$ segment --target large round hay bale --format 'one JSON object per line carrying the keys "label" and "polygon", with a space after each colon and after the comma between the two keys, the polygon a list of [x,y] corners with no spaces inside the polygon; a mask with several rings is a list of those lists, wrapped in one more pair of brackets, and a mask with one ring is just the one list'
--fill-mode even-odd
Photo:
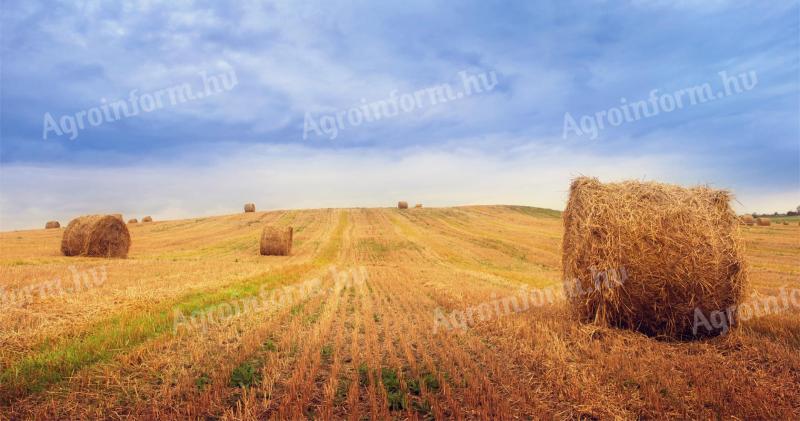
{"label": "large round hay bale", "polygon": [[253,203],[246,203],[244,206],[244,212],[255,212],[255,204]]}
{"label": "large round hay bale", "polygon": [[789,222],[787,221],[783,221],[783,225],[789,225]]}
{"label": "large round hay bale", "polygon": [[49,229],[60,228],[60,223],[57,221],[47,221],[45,225],[45,229]]}
{"label": "large round hay bale", "polygon": [[153,220],[151,216],[146,216],[142,218],[142,221],[143,223],[152,222]]}
{"label": "large round hay bale", "polygon": [[126,224],[120,219],[112,215],[88,215],[73,219],[68,225],[63,234],[61,246],[62,253],[66,256],[123,257],[127,256],[131,241],[130,235]]}
{"label": "large round hay bale", "polygon": [[137,224],[138,222],[139,221],[135,218],[133,218],[128,220],[128,224]]}
{"label": "large round hay bale", "polygon": [[[746,281],[745,265],[737,218],[729,205],[730,193],[702,187],[687,188],[661,183],[632,181],[604,184],[593,178],[582,177],[573,181],[567,206],[563,214],[564,230],[562,257],[565,290],[573,313],[580,321],[635,330],[654,336],[681,339],[717,335],[736,325],[736,306],[743,298]],[[726,323],[701,323],[724,318]]]}
{"label": "large round hay bale", "polygon": [[762,226],[770,226],[771,224],[771,220],[767,218],[763,217],[760,217],[756,219],[756,221],[757,225]]}
{"label": "large round hay bale", "polygon": [[746,214],[742,216],[741,217],[741,221],[746,225],[750,226],[754,225],[755,221],[755,219],[752,215]]}
{"label": "large round hay bale", "polygon": [[405,201],[399,201],[398,204],[398,209],[408,209],[408,203]]}
{"label": "large round hay bale", "polygon": [[271,255],[286,256],[291,254],[293,231],[293,227],[279,228],[267,226],[263,229],[260,241],[260,255]]}

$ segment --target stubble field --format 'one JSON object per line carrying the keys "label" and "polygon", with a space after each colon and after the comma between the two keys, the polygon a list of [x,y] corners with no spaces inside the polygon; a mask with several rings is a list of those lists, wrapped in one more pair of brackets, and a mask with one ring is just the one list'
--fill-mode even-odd
{"label": "stubble field", "polygon": [[[799,226],[744,227],[751,286],[748,300],[770,306],[743,323],[741,329],[718,339],[689,342],[655,340],[637,333],[575,323],[560,297],[562,220],[559,212],[519,206],[479,206],[435,209],[333,209],[263,212],[131,225],[132,245],[128,259],[77,258],[60,256],[61,229],[0,232],[0,419],[76,419],[86,417],[156,419],[194,418],[213,419],[313,418],[380,419],[590,419],[635,418],[800,419],[800,303],[794,305],[791,292],[800,289],[800,230]],[[259,234],[266,224],[295,227],[293,256],[259,256]],[[466,326],[458,324],[453,315],[472,315]],[[522,303],[521,296],[543,298]]]}

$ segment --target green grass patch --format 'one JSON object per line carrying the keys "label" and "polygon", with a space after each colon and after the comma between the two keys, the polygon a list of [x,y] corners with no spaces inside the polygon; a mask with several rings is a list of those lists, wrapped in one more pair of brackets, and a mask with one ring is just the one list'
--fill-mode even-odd
{"label": "green grass patch", "polygon": [[379,257],[384,255],[389,252],[389,247],[386,245],[378,242],[373,239],[363,239],[359,241],[357,248],[367,252],[372,255]]}
{"label": "green grass patch", "polygon": [[342,405],[346,400],[350,386],[350,380],[345,377],[341,377],[337,385],[334,401],[336,405]]}
{"label": "green grass patch", "polygon": [[331,240],[329,242],[314,259],[314,265],[327,265],[333,262],[337,256],[339,251],[343,234],[349,222],[349,217],[347,212],[341,212],[339,218],[337,225],[332,234]]}
{"label": "green grass patch", "polygon": [[391,411],[406,409],[408,402],[406,394],[402,389],[396,371],[388,368],[381,368],[381,382],[387,393],[388,407]]}
{"label": "green grass patch", "polygon": [[277,347],[273,340],[271,339],[267,339],[264,343],[262,347],[265,351],[273,352],[277,351]]}
{"label": "green grass patch", "polygon": [[531,216],[539,217],[560,218],[562,217],[562,212],[556,210],[541,208],[525,206],[510,205],[506,207],[511,210]]}
{"label": "green grass patch", "polygon": [[207,374],[203,373],[195,379],[195,384],[196,388],[200,391],[203,391],[207,385],[211,383],[211,379],[210,378]]}
{"label": "green grass patch", "polygon": [[368,367],[367,367],[366,363],[361,363],[358,367],[359,386],[364,387],[368,386],[369,382],[369,376]]}
{"label": "green grass patch", "polygon": [[256,373],[257,369],[255,365],[251,362],[247,361],[239,365],[232,371],[230,379],[230,385],[233,387],[240,387],[242,388],[249,387],[256,383],[257,379]]}
{"label": "green grass patch", "polygon": [[322,347],[321,351],[321,355],[326,361],[330,361],[331,358],[333,354],[333,346],[329,344],[327,344]]}
{"label": "green grass patch", "polygon": [[215,305],[240,298],[255,296],[263,285],[269,285],[272,289],[283,283],[294,281],[300,278],[299,272],[288,275],[277,273],[270,273],[248,279],[238,284],[213,292],[200,292],[187,295],[172,303],[144,312],[118,314],[91,326],[83,335],[60,341],[45,341],[37,351],[0,373],[0,398],[4,401],[16,396],[42,391],[48,386],[69,377],[82,368],[111,358],[173,329],[175,311],[179,311],[187,317],[193,312],[211,308]]}

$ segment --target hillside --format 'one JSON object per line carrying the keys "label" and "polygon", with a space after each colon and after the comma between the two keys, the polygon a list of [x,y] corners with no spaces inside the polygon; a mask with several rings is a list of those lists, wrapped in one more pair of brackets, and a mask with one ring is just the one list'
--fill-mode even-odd
{"label": "hillside", "polygon": [[[0,233],[0,284],[5,292],[0,307],[0,417],[68,418],[138,416],[144,418],[209,417],[230,419],[276,417],[421,418],[433,417],[576,418],[800,418],[800,304],[777,308],[746,321],[741,330],[725,337],[697,342],[661,341],[628,331],[578,324],[571,320],[561,299],[560,258],[561,220],[558,212],[518,206],[476,206],[432,209],[331,209],[260,212],[132,225],[132,245],[128,259],[66,258],[58,252],[62,229]],[[782,288],[800,290],[800,226],[774,225],[770,227],[743,227],[754,297],[780,296]],[[265,224],[295,227],[292,257],[259,256],[259,234]],[[519,297],[541,297],[523,308]],[[459,326],[460,316],[472,313],[471,321]]]}

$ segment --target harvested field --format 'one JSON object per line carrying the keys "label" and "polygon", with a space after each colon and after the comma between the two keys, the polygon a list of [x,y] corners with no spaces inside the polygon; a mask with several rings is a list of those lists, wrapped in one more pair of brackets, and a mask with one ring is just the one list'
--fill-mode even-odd
{"label": "harvested field", "polygon": [[[252,213],[142,224],[131,232],[132,242],[127,260],[61,256],[61,230],[37,230],[0,233],[0,282],[5,294],[0,304],[0,418],[262,419],[266,418],[527,419],[798,419],[800,408],[800,291],[800,227],[742,227],[751,288],[744,300],[767,304],[729,335],[694,341],[657,340],[634,331],[579,323],[572,319],[566,302],[561,297],[561,212],[520,206],[475,206],[407,212],[396,209],[336,209]],[[260,256],[259,243],[264,225],[294,229],[292,256]],[[39,294],[42,285],[61,278],[64,294]],[[247,298],[279,297],[253,312]],[[216,316],[191,319],[191,313]]]}

